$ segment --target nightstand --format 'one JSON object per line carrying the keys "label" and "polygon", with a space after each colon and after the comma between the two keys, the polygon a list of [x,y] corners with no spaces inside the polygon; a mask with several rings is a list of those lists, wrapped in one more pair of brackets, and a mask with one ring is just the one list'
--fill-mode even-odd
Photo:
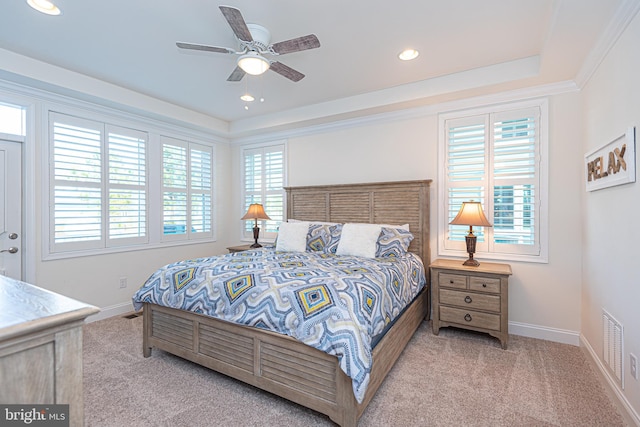
{"label": "nightstand", "polygon": [[438,259],[430,265],[432,289],[433,316],[432,323],[433,333],[437,336],[441,327],[452,326],[487,333],[499,339],[503,349],[507,349],[508,339],[508,278],[512,273],[510,265],[504,264],[483,262],[477,267],[462,266],[464,260],[456,260]]}
{"label": "nightstand", "polygon": [[241,245],[237,246],[227,247],[228,252],[231,253],[240,252],[252,249],[250,244],[245,244],[247,245]]}

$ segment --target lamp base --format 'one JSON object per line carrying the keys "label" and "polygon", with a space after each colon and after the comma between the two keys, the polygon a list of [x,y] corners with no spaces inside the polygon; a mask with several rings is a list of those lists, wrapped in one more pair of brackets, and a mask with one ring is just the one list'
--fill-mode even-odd
{"label": "lamp base", "polygon": [[473,258],[473,254],[475,253],[476,245],[476,241],[477,237],[473,234],[471,228],[468,235],[465,238],[467,250],[469,257],[463,264],[465,266],[471,266],[476,267],[480,265],[478,261]]}
{"label": "lamp base", "polygon": [[260,229],[257,224],[257,218],[256,220],[256,224],[253,229],[254,244],[253,244],[249,247],[254,248],[259,248],[263,246],[258,243],[258,241]]}
{"label": "lamp base", "polygon": [[480,263],[476,260],[472,258],[468,258],[463,264],[465,266],[471,266],[476,267],[480,265]]}

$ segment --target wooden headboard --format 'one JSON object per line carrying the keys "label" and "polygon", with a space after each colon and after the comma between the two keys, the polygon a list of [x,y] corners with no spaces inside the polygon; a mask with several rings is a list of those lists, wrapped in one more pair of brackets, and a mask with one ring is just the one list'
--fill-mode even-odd
{"label": "wooden headboard", "polygon": [[287,195],[287,218],[308,221],[321,221],[343,223],[370,223],[400,225],[408,223],[414,238],[408,250],[419,255],[426,267],[430,264],[429,235],[429,188],[431,180],[372,183],[293,187],[285,187]]}

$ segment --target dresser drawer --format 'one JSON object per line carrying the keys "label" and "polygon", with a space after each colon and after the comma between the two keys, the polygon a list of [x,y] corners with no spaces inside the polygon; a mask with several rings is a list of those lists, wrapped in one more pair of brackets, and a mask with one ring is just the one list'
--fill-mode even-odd
{"label": "dresser drawer", "polygon": [[491,314],[443,306],[440,306],[440,321],[454,323],[464,326],[470,326],[497,331],[500,331],[500,314]]}
{"label": "dresser drawer", "polygon": [[494,278],[489,278],[474,276],[469,276],[469,289],[475,291],[491,293],[500,293],[500,279]]}
{"label": "dresser drawer", "polygon": [[445,273],[440,273],[438,278],[440,287],[444,287],[462,289],[467,289],[467,276],[455,274]]}
{"label": "dresser drawer", "polygon": [[499,295],[488,295],[455,290],[441,289],[439,291],[439,299],[441,304],[458,306],[464,308],[491,311],[499,313],[501,308]]}

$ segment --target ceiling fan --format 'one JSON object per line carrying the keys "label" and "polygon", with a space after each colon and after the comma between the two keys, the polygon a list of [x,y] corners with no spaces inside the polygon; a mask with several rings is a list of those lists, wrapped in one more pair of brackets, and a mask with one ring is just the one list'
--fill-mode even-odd
{"label": "ceiling fan", "polygon": [[271,44],[269,31],[264,27],[256,24],[246,23],[240,11],[236,8],[228,6],[218,6],[229,24],[240,44],[241,49],[237,50],[230,48],[180,42],[175,43],[179,48],[220,53],[240,55],[236,67],[226,81],[240,81],[246,74],[259,75],[270,69],[294,82],[300,81],[305,75],[294,69],[278,61],[266,59],[264,55],[276,56],[320,47],[320,43],[317,37],[313,34]]}

